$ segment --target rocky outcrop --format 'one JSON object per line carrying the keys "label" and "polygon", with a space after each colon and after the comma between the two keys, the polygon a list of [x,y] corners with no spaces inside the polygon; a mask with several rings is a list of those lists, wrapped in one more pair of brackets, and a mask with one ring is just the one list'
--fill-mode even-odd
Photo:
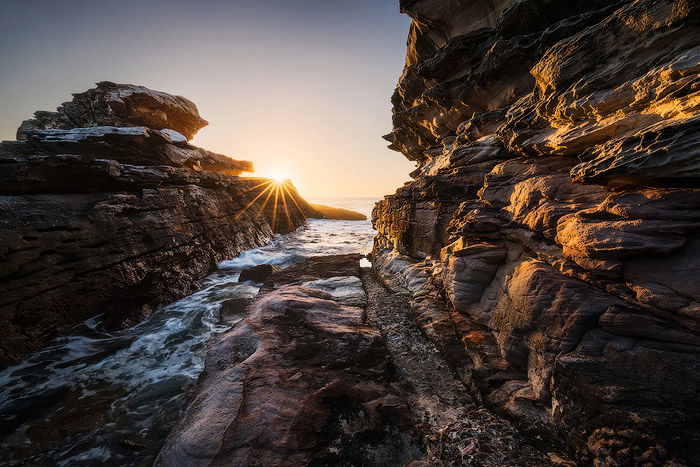
{"label": "rocky outcrop", "polygon": [[214,342],[207,355],[205,367],[183,416],[171,432],[155,465],[278,465],[291,466],[314,465],[476,465],[491,466],[518,465],[541,466],[561,459],[550,444],[547,455],[532,446],[512,424],[476,404],[432,343],[424,337],[408,315],[408,303],[382,286],[369,268],[359,268],[360,254],[313,258],[270,275],[242,321]]}
{"label": "rocky outcrop", "polygon": [[[74,101],[62,105],[55,113],[37,113],[37,120],[22,123],[19,140],[0,144],[0,367],[16,361],[81,321],[101,313],[104,327],[117,328],[134,324],[155,309],[197,289],[197,281],[213,269],[219,261],[236,256],[239,252],[266,244],[275,232],[289,232],[307,219],[303,210],[289,209],[283,225],[266,213],[268,206],[254,194],[272,181],[237,176],[253,169],[251,162],[237,160],[190,145],[186,140],[205,124],[190,100],[137,86],[99,83],[97,88],[75,96]],[[301,200],[293,185],[287,190]]]}
{"label": "rocky outcrop", "polygon": [[348,220],[353,221],[362,220],[366,220],[367,216],[358,212],[346,209],[331,207],[319,204],[309,203],[312,209],[310,213],[309,217],[313,218],[337,220]]}
{"label": "rocky outcrop", "polygon": [[35,113],[35,118],[23,121],[17,132],[17,140],[24,140],[38,130],[59,129],[65,130],[101,126],[129,127],[143,126],[159,130],[172,130],[181,134],[188,140],[199,130],[209,123],[202,119],[195,104],[186,98],[129,84],[120,84],[104,81],[97,83],[97,87],[82,93],[74,94],[72,101],[62,104],[55,112],[39,111]]}
{"label": "rocky outcrop", "polygon": [[401,2],[402,10],[413,18],[405,68],[392,100],[394,107],[391,146],[418,164],[412,181],[378,204],[372,216],[377,233],[372,263],[385,282],[412,300],[412,316],[477,398],[510,417],[533,434],[565,440],[580,462],[601,465],[660,464],[696,460],[700,412],[695,402],[700,384],[700,203],[697,143],[700,133],[700,4],[683,0],[601,2],[530,0],[491,2],[413,0]]}
{"label": "rocky outcrop", "polygon": [[[366,296],[359,278],[359,254],[309,259],[306,263],[273,273],[268,279],[263,292],[250,307],[246,318],[231,330],[219,337],[209,350],[204,370],[191,401],[179,423],[172,431],[155,464],[171,466],[240,465],[401,465],[422,455],[414,436],[411,414],[403,398],[390,362],[389,355],[378,330],[367,323],[364,311]],[[325,290],[341,290],[328,282],[344,283],[345,293],[335,295]]]}

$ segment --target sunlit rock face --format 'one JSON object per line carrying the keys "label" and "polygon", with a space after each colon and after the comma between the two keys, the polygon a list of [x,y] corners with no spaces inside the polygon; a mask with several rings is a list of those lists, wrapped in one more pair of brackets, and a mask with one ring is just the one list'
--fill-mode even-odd
{"label": "sunlit rock face", "polygon": [[379,232],[375,242],[374,265],[389,285],[412,298],[416,320],[443,351],[461,377],[489,405],[513,417],[529,430],[564,440],[580,460],[604,465],[679,462],[698,459],[700,364],[700,130],[700,4],[686,0],[588,1],[443,2],[420,0],[402,2],[402,9],[414,19],[409,36],[406,67],[392,99],[394,107],[391,146],[419,164],[412,181],[378,204],[372,217]]}
{"label": "sunlit rock face", "polygon": [[267,243],[275,232],[287,232],[301,225],[307,217],[303,200],[291,184],[286,190],[302,207],[291,206],[285,211],[284,222],[275,222],[258,191],[273,184],[268,180],[238,177],[241,173],[254,170],[251,161],[240,161],[190,145],[187,141],[204,124],[194,104],[183,98],[133,85],[102,83],[60,107],[55,114],[37,113],[37,120],[25,121],[20,128],[18,141],[0,143],[0,354],[0,367],[16,361],[89,317],[105,313],[103,325],[114,329],[135,324],[155,309],[198,289],[197,281],[213,269],[218,262]]}

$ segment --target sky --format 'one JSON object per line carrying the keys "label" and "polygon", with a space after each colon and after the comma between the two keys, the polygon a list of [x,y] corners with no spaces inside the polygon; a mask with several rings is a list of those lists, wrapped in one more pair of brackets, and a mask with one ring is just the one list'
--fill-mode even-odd
{"label": "sky", "polygon": [[54,110],[58,105],[103,80],[141,85],[183,96],[193,101],[209,124],[195,136],[193,144],[231,157],[254,161],[257,176],[289,177],[304,196],[378,196],[395,192],[415,166],[399,153],[389,150],[381,136],[391,131],[391,94],[403,68],[409,19],[398,12],[398,0],[234,0],[202,1],[156,0],[145,1],[29,0],[1,0],[0,13],[0,140],[14,139],[17,126],[37,110]]}

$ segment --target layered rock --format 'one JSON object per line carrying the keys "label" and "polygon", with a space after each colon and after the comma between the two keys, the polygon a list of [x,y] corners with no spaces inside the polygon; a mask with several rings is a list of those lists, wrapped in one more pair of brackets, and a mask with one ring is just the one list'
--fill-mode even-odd
{"label": "layered rock", "polygon": [[484,403],[507,414],[533,433],[565,440],[581,461],[602,464],[660,463],[695,459],[700,415],[695,401],[700,382],[700,200],[697,143],[700,133],[700,4],[680,0],[600,2],[530,0],[485,2],[402,1],[402,9],[413,18],[405,68],[392,100],[394,107],[391,146],[419,164],[411,181],[376,206],[372,219],[379,233],[375,241],[374,266],[388,284],[413,300],[413,317],[441,350],[459,376]]}
{"label": "layered rock", "polygon": [[[56,113],[38,113],[37,120],[22,123],[18,141],[1,143],[0,150],[0,367],[15,362],[79,322],[96,315],[103,315],[102,326],[116,328],[134,324],[153,310],[197,289],[197,281],[212,270],[219,261],[268,242],[275,232],[287,232],[301,225],[307,217],[303,210],[291,210],[283,223],[276,223],[255,195],[262,181],[237,176],[253,169],[251,162],[237,160],[190,145],[186,140],[205,124],[190,100],[137,86],[99,83],[97,88],[75,96],[74,101],[62,105]],[[292,185],[288,190],[301,199]]]}

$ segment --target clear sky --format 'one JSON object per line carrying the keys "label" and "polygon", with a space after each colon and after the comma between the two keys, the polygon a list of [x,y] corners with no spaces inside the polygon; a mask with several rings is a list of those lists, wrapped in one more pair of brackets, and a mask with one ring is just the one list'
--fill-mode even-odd
{"label": "clear sky", "polygon": [[143,85],[187,97],[196,103],[202,116],[210,122],[192,141],[198,146],[256,163],[256,176],[289,176],[304,195],[379,195],[391,193],[405,181],[414,166],[398,153],[388,150],[381,136],[391,131],[390,97],[403,66],[409,19],[398,12],[398,0],[237,0],[201,1],[153,0],[146,1],[4,0],[0,1],[0,139],[14,139],[17,126],[36,110],[54,110],[59,104],[70,99],[70,94],[88,89],[101,80]]}

